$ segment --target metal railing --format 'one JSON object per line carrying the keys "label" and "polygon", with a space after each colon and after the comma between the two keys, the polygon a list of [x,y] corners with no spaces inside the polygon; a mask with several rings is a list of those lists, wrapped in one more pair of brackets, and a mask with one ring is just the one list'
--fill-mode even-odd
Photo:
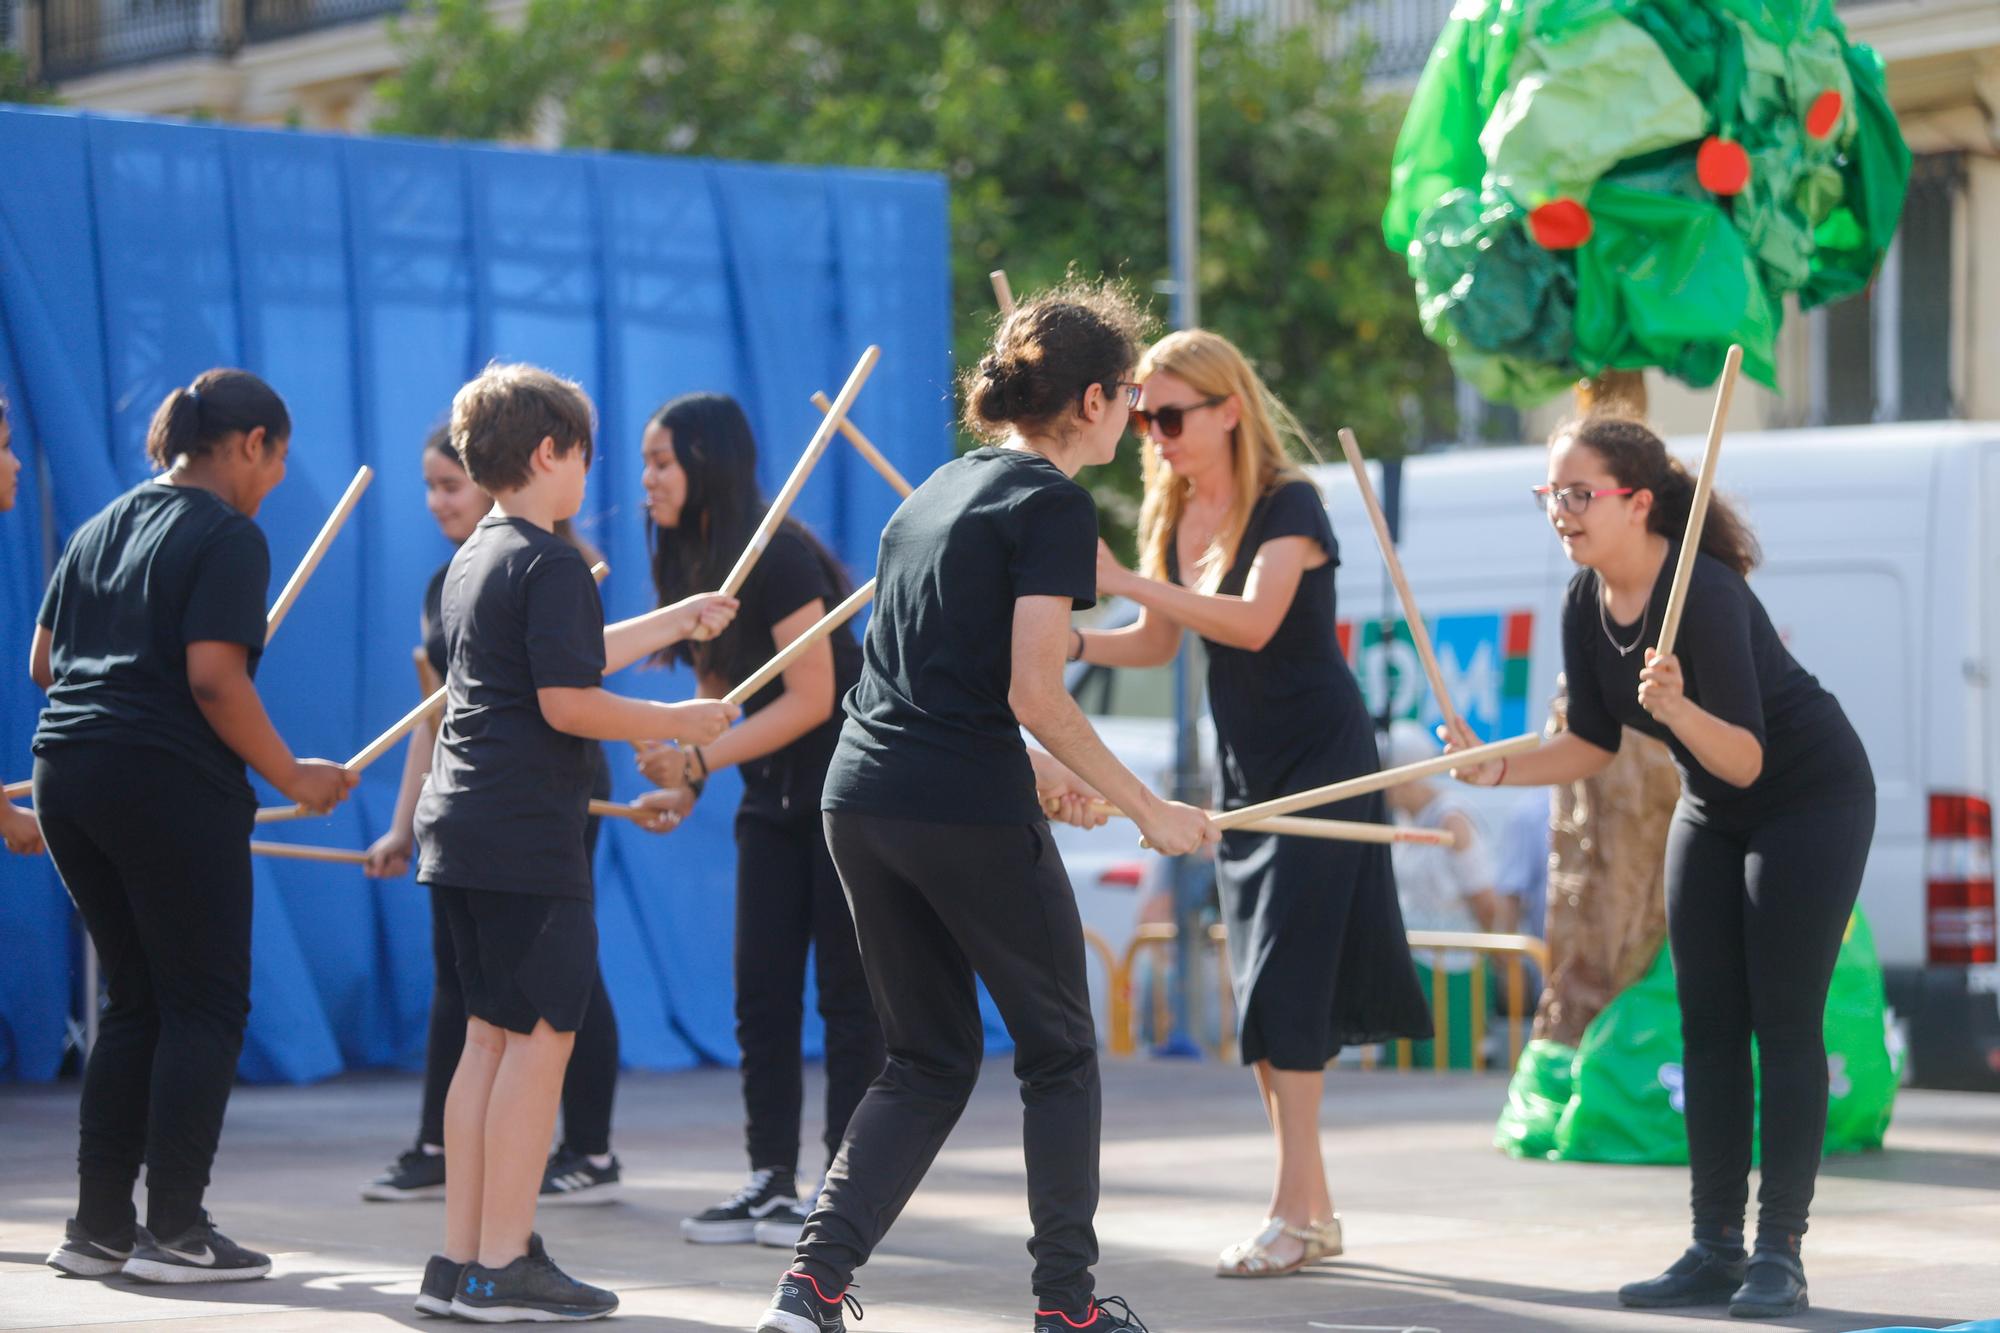
{"label": "metal railing", "polygon": [[245,28],[247,41],[254,42],[381,16],[407,8],[408,0],[245,0]]}
{"label": "metal railing", "polygon": [[33,32],[35,49],[26,53],[37,77],[51,83],[178,56],[229,55],[244,45],[402,11],[409,0],[0,0],[0,25],[11,30],[15,43]]}
{"label": "metal railing", "polygon": [[[1486,1069],[1488,955],[1504,958],[1509,1071],[1518,1064],[1536,999],[1526,994],[1524,960],[1547,975],[1547,948],[1543,941],[1527,935],[1413,930],[1405,932],[1412,949],[1466,951],[1476,955],[1470,972],[1470,1057],[1474,1071]],[[1169,951],[1178,938],[1178,928],[1169,922],[1140,925],[1121,957],[1099,933],[1085,928],[1085,941],[1106,972],[1108,989],[1106,1049],[1112,1056],[1129,1056],[1137,1052],[1138,998],[1135,992],[1138,959],[1149,950]],[[1233,993],[1227,955],[1227,927],[1219,922],[1208,927],[1207,940],[1216,958],[1218,1057],[1226,1061],[1234,1058]],[[1431,969],[1434,1067],[1441,1073],[1450,1067],[1451,1034],[1450,971]],[[1166,966],[1152,970],[1149,996],[1155,1032],[1166,1033],[1171,1025]],[[1414,1067],[1415,1043],[1402,1040],[1388,1044],[1394,1069],[1406,1071]],[[1374,1069],[1382,1062],[1375,1046],[1361,1050],[1361,1068]]]}
{"label": "metal railing", "polygon": [[230,47],[220,0],[29,0],[40,15],[39,77],[51,82],[172,57],[226,52]]}

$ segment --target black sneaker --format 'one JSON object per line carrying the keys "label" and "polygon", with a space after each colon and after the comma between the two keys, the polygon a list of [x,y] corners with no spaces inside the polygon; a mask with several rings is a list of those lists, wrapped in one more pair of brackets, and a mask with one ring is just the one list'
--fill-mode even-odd
{"label": "black sneaker", "polygon": [[861,1305],[849,1289],[829,1297],[810,1274],[795,1271],[787,1273],[778,1286],[769,1307],[756,1327],[756,1333],[845,1333],[844,1314],[849,1311],[857,1321],[864,1317]]}
{"label": "black sneaker", "polygon": [[428,1199],[442,1199],[445,1191],[445,1158],[442,1153],[431,1154],[418,1147],[403,1153],[388,1170],[362,1187],[361,1196],[366,1201],[391,1202]]}
{"label": "black sneaker", "polygon": [[420,1313],[433,1316],[450,1317],[459,1281],[467,1265],[458,1263],[440,1255],[434,1255],[428,1261],[424,1272],[420,1292],[414,1303],[415,1309]]}
{"label": "black sneaker", "polygon": [[136,1227],[134,1250],[122,1269],[126,1276],[149,1282],[175,1284],[238,1281],[260,1278],[270,1272],[271,1262],[269,1256],[236,1244],[216,1229],[209,1214],[204,1211],[200,1222],[174,1238],[159,1241],[144,1226]]}
{"label": "black sneaker", "polygon": [[[1036,1310],[1035,1333],[1074,1333],[1078,1330],[1088,1330],[1092,1333],[1148,1333],[1147,1328],[1122,1297],[1113,1295],[1098,1298],[1093,1302],[1089,1316],[1080,1322],[1059,1310]],[[1118,1308],[1114,1311],[1107,1306],[1115,1303]]]}
{"label": "black sneaker", "polygon": [[1807,1285],[1803,1269],[1798,1259],[1782,1251],[1759,1248],[1749,1259],[1743,1284],[1729,1299],[1729,1314],[1737,1318],[1774,1318],[1805,1311],[1809,1305]]}
{"label": "black sneaker", "polygon": [[767,1168],[753,1171],[739,1192],[693,1217],[682,1220],[681,1229],[684,1239],[692,1243],[710,1244],[754,1242],[757,1223],[788,1209],[796,1210],[800,1206],[793,1177]]}
{"label": "black sneaker", "polygon": [[1619,1303],[1630,1308],[1666,1308],[1725,1304],[1743,1281],[1746,1262],[1740,1249],[1732,1256],[1697,1243],[1691,1246],[1671,1267],[1658,1277],[1625,1285],[1617,1293]]}
{"label": "black sneaker", "polygon": [[64,1243],[49,1254],[46,1263],[57,1270],[77,1277],[99,1277],[121,1272],[133,1252],[134,1239],[128,1238],[122,1247],[109,1241],[91,1237],[73,1217],[66,1222]]}
{"label": "black sneaker", "polygon": [[604,1318],[618,1309],[619,1299],[613,1292],[570,1279],[551,1259],[532,1236],[528,1253],[496,1271],[474,1262],[463,1267],[448,1312],[461,1319],[485,1323],[578,1321]]}
{"label": "black sneaker", "polygon": [[793,1203],[779,1208],[754,1225],[754,1239],[758,1245],[776,1248],[795,1249],[809,1216],[809,1209],[802,1203]]}
{"label": "black sneaker", "polygon": [[620,1165],[615,1155],[606,1167],[596,1167],[585,1154],[564,1150],[550,1156],[538,1197],[540,1206],[614,1203],[620,1194]]}
{"label": "black sneaker", "polygon": [[[468,1265],[455,1262],[442,1255],[434,1255],[427,1263],[419,1295],[414,1306],[420,1313],[448,1318],[452,1313],[452,1302],[457,1293],[458,1283]],[[528,1254],[532,1257],[547,1257],[540,1234],[532,1232],[528,1244]]]}

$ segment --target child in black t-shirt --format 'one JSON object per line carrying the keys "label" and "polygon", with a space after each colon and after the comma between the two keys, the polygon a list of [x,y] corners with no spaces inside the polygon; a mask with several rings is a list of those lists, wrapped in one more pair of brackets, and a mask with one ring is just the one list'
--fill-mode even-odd
{"label": "child in black t-shirt", "polygon": [[[33,812],[16,806],[0,797],[0,840],[9,851],[26,855],[38,855],[45,849]],[[5,396],[0,394],[0,513],[14,508],[21,461],[11,448],[11,433]]]}
{"label": "child in black t-shirt", "polygon": [[662,625],[689,635],[698,622],[719,630],[733,612],[734,599],[706,597],[605,630],[596,586],[581,555],[552,531],[581,508],[592,446],[591,404],[577,385],[530,366],[494,365],[459,391],[453,403],[451,437],[471,479],[494,497],[494,508],[461,547],[447,571],[443,597],[448,699],[430,777],[416,815],[421,880],[442,896],[467,1008],[467,1040],[444,1108],[447,1170],[445,1249],[427,1267],[419,1309],[431,1310],[446,1296],[449,1312],[481,1322],[601,1317],[617,1307],[614,1294],[569,1279],[531,1238],[533,1219],[567,1059],[593,985],[597,943],[586,835],[595,739],[715,741],[738,713],[733,705],[707,700],[668,704],[621,698],[601,689],[602,674],[663,646]]}
{"label": "child in black t-shirt", "polygon": [[[80,1277],[113,1274],[172,1284],[250,1279],[269,1272],[269,1259],[219,1233],[202,1204],[249,1012],[252,881],[249,846],[256,804],[245,762],[290,800],[322,814],[344,799],[357,776],[330,762],[295,759],[267,716],[252,680],[267,636],[268,548],[254,520],[263,499],[284,478],[291,424],[283,400],[258,377],[239,370],[210,370],[166,398],[151,421],[146,454],[164,473],[126,492],[77,530],[57,564],[37,621],[30,671],[50,696],[33,742],[35,808],[55,866],[83,918],[100,960],[109,996],[84,1076],[80,1110],[79,1207],[49,1265]],[[138,1228],[131,1194],[142,1161],[147,1166],[148,1225]]]}

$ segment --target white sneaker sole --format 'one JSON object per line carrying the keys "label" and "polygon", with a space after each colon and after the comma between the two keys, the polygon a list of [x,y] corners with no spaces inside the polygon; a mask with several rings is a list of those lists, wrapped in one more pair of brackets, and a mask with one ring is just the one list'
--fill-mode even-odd
{"label": "white sneaker sole", "polygon": [[453,1313],[453,1301],[420,1293],[414,1304],[415,1309],[422,1314],[438,1317],[451,1317]]}
{"label": "white sneaker sole", "polygon": [[757,1326],[756,1333],[824,1333],[815,1321],[771,1308],[764,1315]]}
{"label": "white sneaker sole", "polygon": [[120,1272],[125,1268],[127,1260],[98,1258],[70,1250],[65,1246],[52,1251],[46,1261],[49,1266],[70,1275],[81,1277],[101,1277]]}
{"label": "white sneaker sole", "polygon": [[514,1306],[471,1306],[455,1298],[448,1309],[451,1316],[472,1322],[487,1323],[531,1322],[580,1322],[604,1318],[615,1312],[615,1308],[583,1314],[568,1314],[534,1307]]}
{"label": "white sneaker sole", "polygon": [[757,1221],[748,1219],[740,1221],[716,1222],[698,1222],[692,1219],[684,1219],[681,1224],[681,1233],[687,1242],[695,1244],[750,1244],[756,1241]]}
{"label": "white sneaker sole", "polygon": [[790,1250],[796,1248],[803,1231],[803,1223],[765,1221],[757,1223],[754,1229],[754,1241],[761,1246]]}
{"label": "white sneaker sole", "polygon": [[613,1181],[572,1191],[542,1193],[538,1197],[538,1206],[592,1206],[620,1202],[620,1182]]}
{"label": "white sneaker sole", "polygon": [[411,1189],[399,1189],[387,1186],[372,1184],[362,1188],[359,1195],[364,1201],[393,1203],[401,1202],[442,1200],[445,1196],[445,1185],[427,1186]]}
{"label": "white sneaker sole", "polygon": [[123,1275],[142,1281],[175,1285],[252,1280],[266,1276],[270,1270],[269,1262],[248,1267],[229,1269],[168,1263],[134,1257],[122,1266]]}

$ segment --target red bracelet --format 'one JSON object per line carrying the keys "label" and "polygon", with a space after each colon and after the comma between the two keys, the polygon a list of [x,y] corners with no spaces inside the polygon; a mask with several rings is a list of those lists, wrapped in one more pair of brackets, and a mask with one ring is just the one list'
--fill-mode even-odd
{"label": "red bracelet", "polygon": [[1493,787],[1497,787],[1503,784],[1508,765],[1508,759],[1503,756],[1501,769],[1494,783],[1489,785]]}

